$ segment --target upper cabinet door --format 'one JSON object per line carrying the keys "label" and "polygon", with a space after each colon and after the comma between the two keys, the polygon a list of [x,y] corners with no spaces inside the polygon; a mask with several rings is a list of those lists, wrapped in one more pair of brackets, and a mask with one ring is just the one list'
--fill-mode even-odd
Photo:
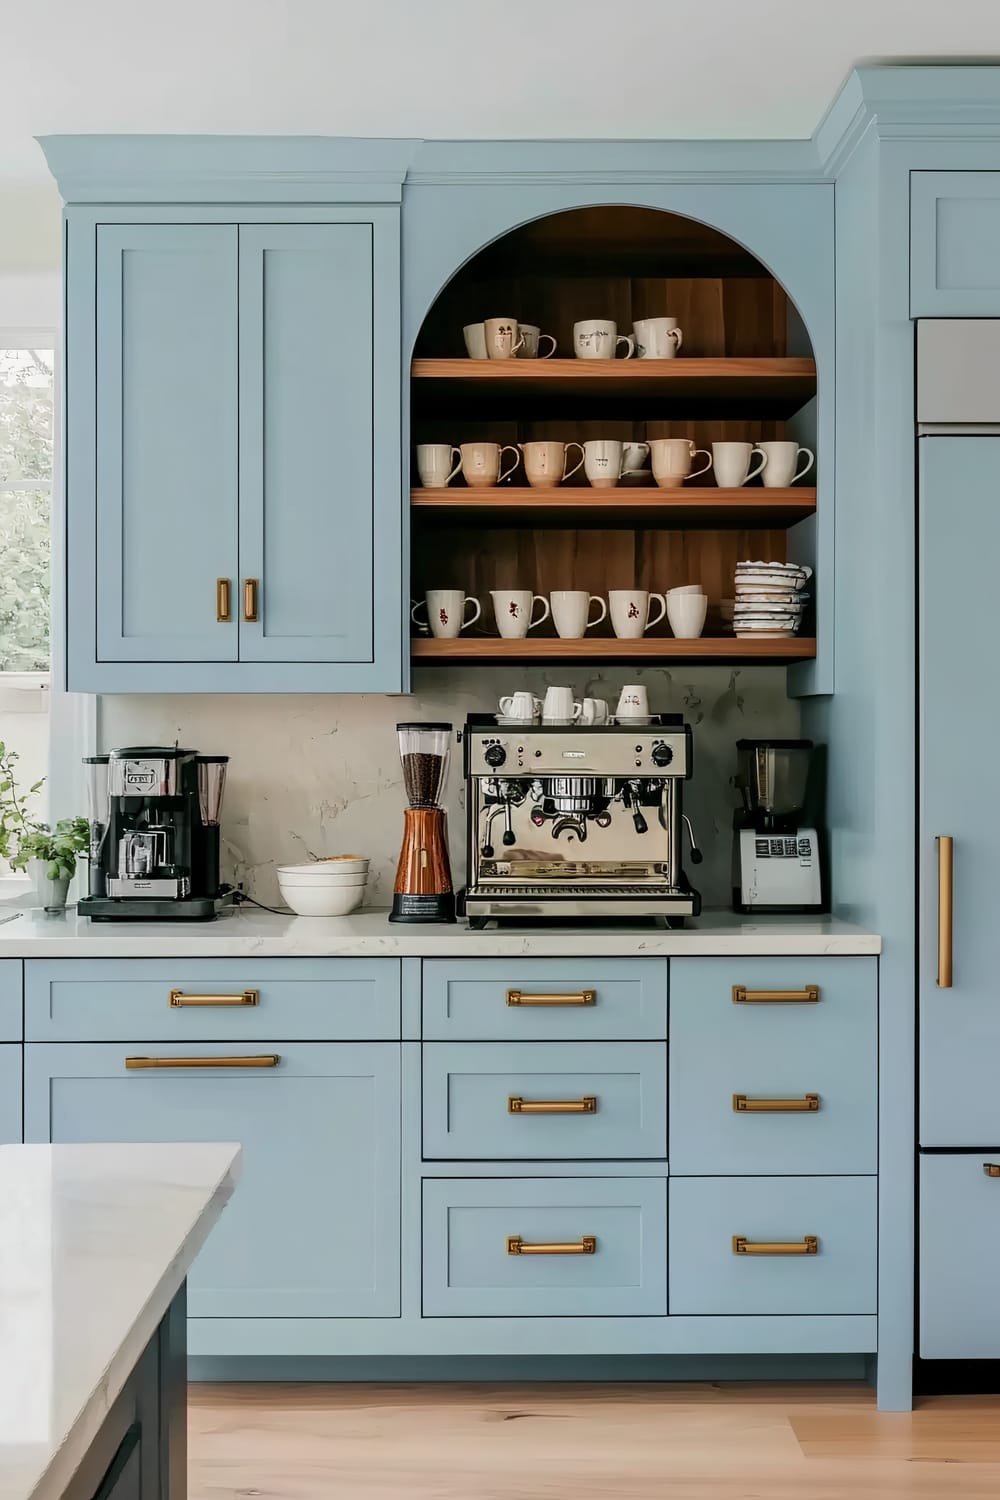
{"label": "upper cabinet door", "polygon": [[358,663],[374,661],[374,386],[373,225],[367,221],[331,224],[240,225],[240,656],[242,661]]}
{"label": "upper cabinet door", "polygon": [[222,620],[226,579],[234,596],[237,568],[238,448],[238,361],[237,226],[221,224],[102,224],[96,229],[96,469],[97,473],[96,592],[98,662],[228,662],[238,658],[236,601]]}
{"label": "upper cabinet door", "polygon": [[918,171],[911,174],[911,316],[916,317],[994,317],[1000,315],[1000,171]]}

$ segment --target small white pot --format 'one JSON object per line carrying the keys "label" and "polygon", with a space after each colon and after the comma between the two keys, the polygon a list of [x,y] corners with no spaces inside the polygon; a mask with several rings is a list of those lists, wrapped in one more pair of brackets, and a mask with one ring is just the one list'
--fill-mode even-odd
{"label": "small white pot", "polygon": [[33,881],[36,897],[45,910],[51,912],[60,912],[65,910],[69,888],[71,881],[70,877],[62,877],[52,881],[46,873],[48,862],[38,859],[29,860],[28,871]]}

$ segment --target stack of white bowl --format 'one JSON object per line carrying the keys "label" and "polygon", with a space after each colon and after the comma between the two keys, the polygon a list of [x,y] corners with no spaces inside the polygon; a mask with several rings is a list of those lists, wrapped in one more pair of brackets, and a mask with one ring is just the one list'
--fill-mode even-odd
{"label": "stack of white bowl", "polygon": [[733,623],[736,637],[771,638],[787,638],[795,635],[799,628],[805,604],[810,596],[803,590],[813,571],[808,566],[789,562],[741,561],[736,566]]}
{"label": "stack of white bowl", "polygon": [[368,876],[369,859],[352,855],[344,855],[315,861],[305,864],[282,866],[277,871],[279,889],[286,904],[297,914],[303,916],[339,916],[349,914],[362,904]]}

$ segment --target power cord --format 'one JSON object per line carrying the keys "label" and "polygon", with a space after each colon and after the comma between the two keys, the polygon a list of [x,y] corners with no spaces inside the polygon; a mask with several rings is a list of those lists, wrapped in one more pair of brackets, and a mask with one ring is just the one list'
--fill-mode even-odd
{"label": "power cord", "polygon": [[290,907],[278,908],[266,905],[258,901],[245,892],[237,890],[233,892],[232,898],[234,905],[239,906],[250,904],[269,913],[281,915],[294,915]]}

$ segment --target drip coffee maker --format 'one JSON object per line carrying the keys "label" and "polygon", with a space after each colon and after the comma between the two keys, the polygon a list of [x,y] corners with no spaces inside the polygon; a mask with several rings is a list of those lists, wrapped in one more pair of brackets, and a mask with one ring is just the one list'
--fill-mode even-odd
{"label": "drip coffee maker", "polygon": [[448,852],[446,814],[441,802],[447,778],[453,725],[446,723],[399,723],[397,727],[404,786],[409,805],[404,812],[404,835],[395,880],[390,922],[455,922],[455,903]]}
{"label": "drip coffee maker", "polygon": [[741,794],[742,805],[734,815],[734,910],[747,913],[760,911],[807,912],[823,910],[817,820],[807,812],[815,746],[810,740],[738,740],[738,771],[732,782]]}

